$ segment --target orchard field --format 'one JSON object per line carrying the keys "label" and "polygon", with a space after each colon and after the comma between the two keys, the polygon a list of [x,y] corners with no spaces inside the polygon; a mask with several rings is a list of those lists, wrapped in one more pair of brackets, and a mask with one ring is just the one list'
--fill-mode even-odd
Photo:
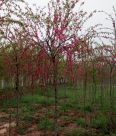
{"label": "orchard field", "polygon": [[[51,0],[45,8],[38,7],[35,5],[31,6],[22,0],[1,0],[0,3],[0,136],[116,136],[116,11],[115,7],[112,8],[113,14],[103,11],[94,11],[90,13],[85,12],[83,8],[85,3],[81,0],[71,0],[73,1],[65,0]],[[112,27],[104,27],[104,24],[100,24],[90,25],[90,21],[94,16],[98,16],[102,13],[108,22],[109,19]]]}
{"label": "orchard field", "polygon": [[[74,88],[70,86],[64,85],[63,85],[59,87],[58,98],[58,123],[59,135],[74,136],[91,136],[89,135],[96,136],[110,136],[110,132],[112,132],[112,136],[115,136],[115,123],[116,118],[115,114],[116,110],[116,100],[114,103],[113,112],[112,116],[114,123],[113,125],[111,125],[110,116],[110,104],[108,86],[105,87],[102,94],[102,99],[101,97],[101,93],[100,88],[98,85],[97,88],[96,98],[94,102],[93,101],[94,94],[90,88],[87,88],[86,97],[84,101],[84,94],[82,86],[78,88]],[[34,135],[38,135],[36,136],[43,135],[54,135],[54,92],[53,90],[50,86],[49,89],[46,93],[43,93],[41,89],[36,89],[34,95],[30,94],[22,96],[20,100],[19,109],[19,118],[20,124],[18,128],[18,134],[21,135],[28,135],[26,136]],[[1,114],[0,119],[2,123],[1,124],[1,125],[6,124],[11,124],[11,128],[10,129],[11,135],[16,135],[16,131],[14,127],[16,114],[16,100],[17,99],[13,98],[7,99],[7,98],[1,101],[1,108],[0,112]],[[116,97],[116,92],[114,95],[114,101]],[[85,105],[84,103],[85,100]]]}

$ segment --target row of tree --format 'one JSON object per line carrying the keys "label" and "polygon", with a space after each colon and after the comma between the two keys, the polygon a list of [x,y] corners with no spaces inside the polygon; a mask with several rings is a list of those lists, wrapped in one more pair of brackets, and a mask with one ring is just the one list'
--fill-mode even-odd
{"label": "row of tree", "polygon": [[[58,85],[62,83],[63,84],[70,84],[74,86],[78,86],[78,83],[82,82],[86,93],[86,88],[87,82],[92,83],[94,92],[96,93],[96,85],[100,83],[102,88],[103,83],[109,82],[110,88],[111,108],[112,106],[112,89],[116,81],[116,15],[116,11],[114,8],[114,16],[104,12],[108,18],[112,23],[112,29],[108,28],[103,28],[101,24],[98,24],[94,26],[91,26],[85,29],[86,24],[92,17],[96,12],[96,10],[89,14],[83,11],[84,2],[76,0],[70,1],[67,0],[63,1],[62,0],[50,1],[46,9],[42,9],[37,7],[33,10],[23,0],[4,0],[0,2],[0,73],[1,83],[3,87],[6,81],[6,85],[10,87],[15,87],[15,92],[17,99],[17,127],[18,125],[18,118],[19,98],[22,93],[21,88],[34,87],[39,85],[44,91],[47,87],[47,85],[53,85],[54,89],[55,107],[55,134],[58,135],[57,125],[58,117],[57,111],[58,99]],[[109,40],[110,45],[105,45],[103,39]],[[101,44],[96,42],[97,38],[101,39]]]}

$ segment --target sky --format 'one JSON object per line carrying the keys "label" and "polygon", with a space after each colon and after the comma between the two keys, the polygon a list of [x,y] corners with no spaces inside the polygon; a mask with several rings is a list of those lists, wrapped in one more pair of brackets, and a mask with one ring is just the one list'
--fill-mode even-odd
{"label": "sky", "polygon": [[[104,10],[108,12],[111,12],[113,4],[115,8],[116,6],[116,0],[85,0],[85,8],[87,11],[91,11],[96,9],[100,10],[98,9],[103,10]],[[25,0],[30,4],[36,3],[36,5],[43,6],[48,5],[46,4],[50,1],[48,0]]]}
{"label": "sky", "polygon": [[[116,7],[116,0],[82,0],[86,2],[85,3],[84,7],[83,7],[85,11],[90,12],[94,11],[95,10],[103,10],[111,14],[112,14],[112,8],[113,6]],[[102,14],[98,13],[100,14],[96,14],[93,18],[92,22],[91,23],[95,24],[100,23],[104,24],[104,26],[112,27],[111,26],[111,22],[106,21],[105,19],[106,17]],[[49,1],[50,0],[26,0],[30,5],[35,4],[41,7],[42,7],[46,6]]]}
{"label": "sky", "polygon": [[[88,12],[89,13],[90,13],[95,10],[105,11],[111,15],[112,15],[113,11],[113,6],[114,6],[116,10],[116,0],[81,0],[85,2],[84,7],[83,5],[83,10]],[[85,27],[85,29],[89,27],[94,26],[97,24],[102,24],[103,26],[101,27],[107,27],[112,29],[113,28],[112,26],[112,22],[105,19],[108,17],[104,15],[106,14],[100,13],[98,13],[96,14],[91,18],[93,19],[90,19],[84,27]],[[50,1],[48,0],[26,0],[29,4],[30,5],[36,4],[36,6],[43,7],[47,6],[48,2]],[[107,40],[103,41],[107,44],[109,44],[109,42]],[[97,41],[99,41],[98,39]]]}

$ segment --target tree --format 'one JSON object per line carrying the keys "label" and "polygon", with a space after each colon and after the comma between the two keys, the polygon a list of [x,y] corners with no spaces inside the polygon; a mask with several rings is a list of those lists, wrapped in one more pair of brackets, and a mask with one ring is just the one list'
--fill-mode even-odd
{"label": "tree", "polygon": [[[2,16],[0,18],[1,25],[0,26],[0,39],[1,45],[3,49],[3,56],[6,64],[4,68],[5,69],[7,69],[7,72],[9,76],[15,79],[15,92],[17,100],[16,117],[16,122],[17,128],[19,125],[19,106],[20,88],[20,80],[21,68],[23,61],[21,61],[21,58],[23,58],[23,54],[25,53],[25,49],[27,52],[28,47],[26,46],[30,45],[26,42],[26,38],[28,42],[29,40],[27,34],[24,30],[23,24],[20,19],[22,11],[20,13],[21,9],[19,5],[21,1],[23,5],[23,0],[18,0],[19,3],[15,3],[15,1],[4,1],[3,6],[0,11],[1,13],[2,11],[3,13]],[[17,19],[15,20],[14,18],[16,17]],[[5,10],[6,12],[3,12],[3,11]],[[8,66],[9,63],[9,68]]]}
{"label": "tree", "polygon": [[[50,59],[52,70],[54,84],[54,88],[55,108],[55,112],[54,116],[55,124],[55,135],[58,135],[58,90],[57,86],[58,74],[59,57],[61,56],[65,49],[68,45],[70,49],[71,48],[78,45],[80,35],[78,34],[81,32],[84,25],[87,20],[91,17],[93,13],[89,15],[85,12],[81,10],[81,8],[84,3],[85,2],[80,2],[77,0],[70,1],[66,0],[64,1],[60,0],[56,0],[56,1],[53,0],[48,3],[47,9],[43,11],[42,9],[36,8],[36,12],[34,13],[31,8],[27,8],[26,16],[24,20],[26,29],[30,35],[36,46],[37,46],[41,49],[43,49]],[[80,7],[78,12],[73,11],[75,10],[76,5]],[[70,52],[70,50],[67,51]]]}

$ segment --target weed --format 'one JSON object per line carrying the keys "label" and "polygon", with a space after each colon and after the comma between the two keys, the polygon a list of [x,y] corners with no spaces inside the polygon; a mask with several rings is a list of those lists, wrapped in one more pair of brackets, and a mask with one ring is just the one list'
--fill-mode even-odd
{"label": "weed", "polygon": [[75,123],[80,126],[83,127],[86,125],[85,119],[84,118],[80,118],[76,120]]}
{"label": "weed", "polygon": [[38,129],[43,130],[53,130],[54,125],[53,121],[52,121],[47,118],[43,118],[39,121],[38,128]]}

